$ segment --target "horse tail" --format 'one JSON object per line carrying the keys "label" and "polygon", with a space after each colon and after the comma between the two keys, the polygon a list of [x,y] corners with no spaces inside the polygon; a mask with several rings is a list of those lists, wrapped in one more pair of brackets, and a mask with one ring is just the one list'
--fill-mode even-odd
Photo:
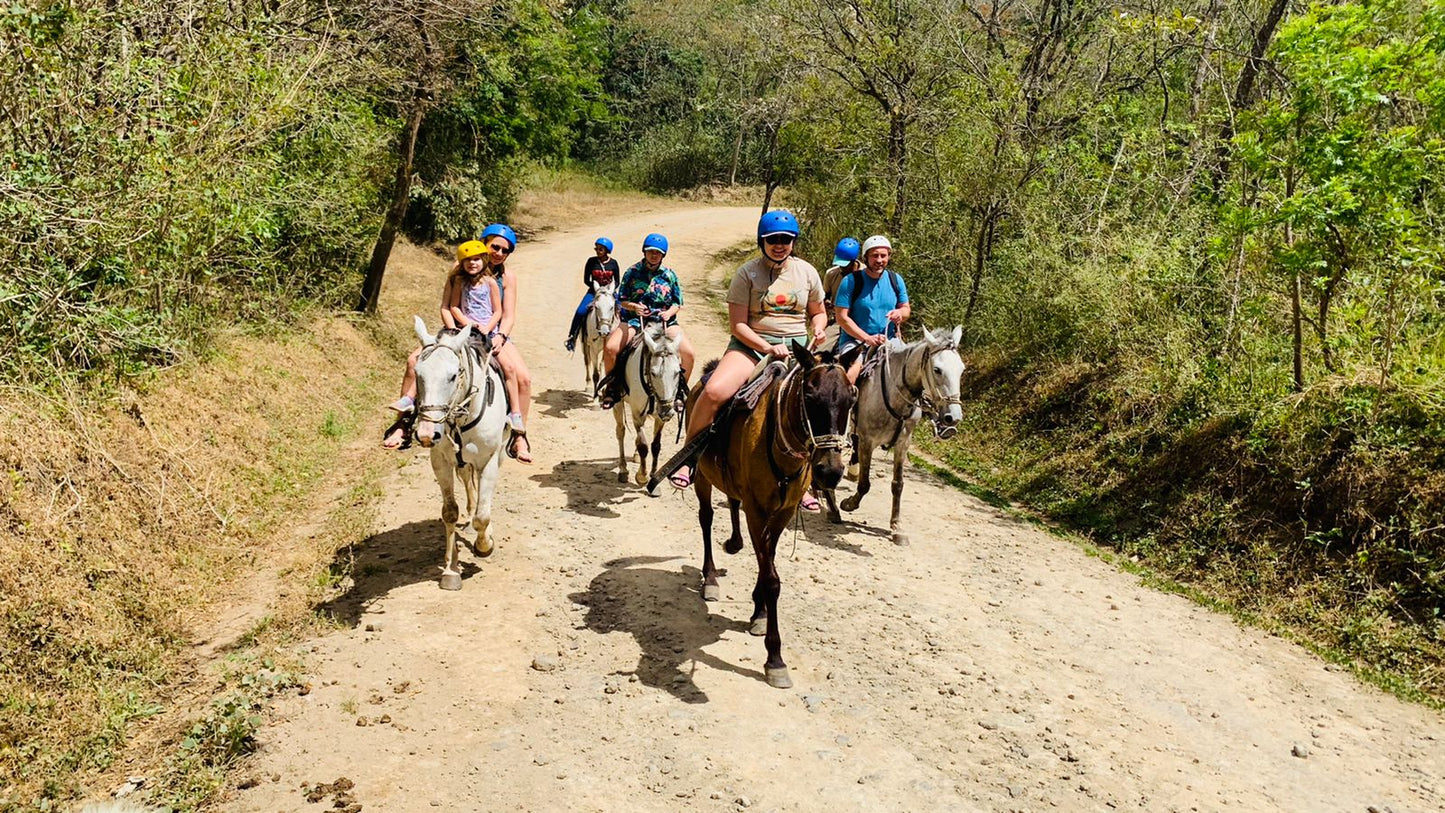
{"label": "horse tail", "polygon": [[705,363],[702,369],[702,374],[698,382],[698,387],[704,386],[719,364],[720,359],[713,359]]}

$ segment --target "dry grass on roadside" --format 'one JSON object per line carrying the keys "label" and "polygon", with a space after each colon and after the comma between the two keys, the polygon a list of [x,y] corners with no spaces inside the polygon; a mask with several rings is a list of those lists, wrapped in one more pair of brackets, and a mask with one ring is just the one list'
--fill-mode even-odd
{"label": "dry grass on roadside", "polygon": [[[322,512],[330,500],[378,474],[378,462],[346,450],[363,425],[374,422],[378,394],[391,387],[393,365],[348,318],[320,316],[314,328],[276,338],[239,337],[223,342],[215,358],[165,372],[149,392],[125,394],[117,401],[76,392],[9,392],[0,397],[0,463],[9,473],[0,496],[0,650],[11,653],[0,670],[0,809],[66,800],[124,754],[146,761],[126,744],[140,732],[142,740],[163,741],[204,708],[217,677],[202,664],[201,650],[233,639],[247,645],[255,627],[309,623],[309,590],[321,588],[312,575],[329,560],[336,541],[324,527],[294,534],[294,518]],[[213,620],[225,606],[230,628]],[[146,766],[121,764],[116,770],[132,771]],[[354,495],[355,511],[366,501]]]}

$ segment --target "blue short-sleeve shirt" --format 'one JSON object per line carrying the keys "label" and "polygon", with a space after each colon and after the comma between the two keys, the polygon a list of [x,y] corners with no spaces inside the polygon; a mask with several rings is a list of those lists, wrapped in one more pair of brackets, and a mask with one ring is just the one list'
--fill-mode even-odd
{"label": "blue short-sleeve shirt", "polygon": [[[864,271],[845,276],[839,285],[835,298],[835,309],[847,309],[850,318],[868,335],[886,334],[888,326],[887,315],[890,311],[910,301],[903,278],[890,270],[886,270],[876,281]],[[844,331],[840,331],[837,350],[841,351],[860,341]],[[897,280],[898,288],[896,294],[890,276]],[[856,281],[860,281],[859,290],[854,290]]]}

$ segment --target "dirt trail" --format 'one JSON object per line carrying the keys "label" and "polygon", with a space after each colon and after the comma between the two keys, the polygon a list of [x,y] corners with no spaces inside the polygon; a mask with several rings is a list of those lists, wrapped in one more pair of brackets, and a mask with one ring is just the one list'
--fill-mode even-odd
{"label": "dirt trail", "polygon": [[699,207],[596,222],[524,243],[512,261],[524,281],[517,337],[535,374],[534,465],[504,464],[497,499],[495,554],[472,563],[461,593],[439,591],[439,498],[423,450],[390,483],[377,534],[358,551],[356,587],[333,608],[348,628],[309,643],[315,667],[310,693],[280,700],[249,774],[260,784],[234,793],[227,810],[320,810],[334,803],[309,804],[300,785],[351,779],[351,797],[366,810],[909,810],[1148,810],[1433,811],[1445,809],[1445,722],[1434,712],[1398,702],[1294,646],[1175,597],[1144,588],[1132,577],[913,469],[903,498],[914,544],[895,548],[885,535],[889,489],[880,483],[849,525],[834,527],[812,514],[780,550],[782,631],[795,689],[773,690],[762,680],[763,642],[746,633],[755,565],[748,554],[725,558],[724,601],[705,606],[698,593],[700,544],[692,495],[649,496],[616,482],[613,419],[585,400],[581,358],[561,350],[565,321],[581,294],[580,269],[596,234],[611,235],[625,267],[646,231],[664,231],[674,247],[668,261],[689,287],[684,323],[704,359],[721,351],[726,335],[699,295],[710,253],[748,238],[756,209]]}

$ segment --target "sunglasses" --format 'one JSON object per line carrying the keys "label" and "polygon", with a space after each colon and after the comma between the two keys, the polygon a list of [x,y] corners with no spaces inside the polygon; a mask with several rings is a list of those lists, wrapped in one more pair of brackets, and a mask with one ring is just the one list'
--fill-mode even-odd
{"label": "sunglasses", "polygon": [[764,238],[765,242],[769,245],[786,245],[794,243],[795,239],[792,235],[782,234],[777,234],[773,235],[769,235]]}
{"label": "sunglasses", "polygon": [[489,250],[499,253],[505,256],[511,254],[514,250],[512,247],[501,244],[496,245],[488,245]]}

